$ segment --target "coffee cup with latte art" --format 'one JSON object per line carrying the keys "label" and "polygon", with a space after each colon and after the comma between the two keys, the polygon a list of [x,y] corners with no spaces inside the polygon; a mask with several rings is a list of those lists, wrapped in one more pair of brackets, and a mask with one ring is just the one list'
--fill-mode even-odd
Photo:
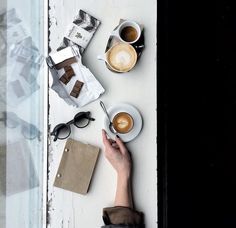
{"label": "coffee cup with latte art", "polygon": [[112,122],[113,126],[118,133],[123,134],[130,132],[133,128],[134,123],[133,119],[131,115],[125,112],[118,112],[113,118]]}
{"label": "coffee cup with latte art", "polygon": [[107,62],[107,63],[111,69],[117,72],[127,72],[131,70],[135,65],[137,60],[137,55],[136,51],[132,45],[125,43],[118,43],[109,49],[104,55],[100,55],[97,57],[99,60],[103,60]]}

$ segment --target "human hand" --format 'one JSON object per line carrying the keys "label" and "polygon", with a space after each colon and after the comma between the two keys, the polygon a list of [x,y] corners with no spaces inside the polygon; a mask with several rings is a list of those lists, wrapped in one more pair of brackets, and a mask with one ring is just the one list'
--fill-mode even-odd
{"label": "human hand", "polygon": [[105,130],[102,130],[102,133],[103,143],[105,147],[105,156],[117,172],[118,176],[122,177],[123,178],[129,178],[131,173],[132,162],[131,159],[130,154],[128,150],[124,144],[121,139],[116,136],[115,140],[109,139],[107,137]]}

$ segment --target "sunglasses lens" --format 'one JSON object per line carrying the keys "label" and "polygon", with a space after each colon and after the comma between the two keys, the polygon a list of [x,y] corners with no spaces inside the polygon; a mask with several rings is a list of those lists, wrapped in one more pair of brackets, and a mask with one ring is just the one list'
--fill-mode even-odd
{"label": "sunglasses lens", "polygon": [[67,138],[70,134],[70,127],[68,125],[64,124],[59,124],[61,125],[56,126],[53,132],[54,132],[58,139],[63,139]]}
{"label": "sunglasses lens", "polygon": [[76,116],[74,120],[75,127],[76,125],[79,129],[80,128],[86,127],[89,123],[89,120],[87,116],[85,115],[87,114],[83,114],[83,115]]}
{"label": "sunglasses lens", "polygon": [[25,138],[29,139],[33,139],[37,137],[39,132],[37,128],[33,125],[32,124],[29,124],[22,126],[22,134],[23,134]]}

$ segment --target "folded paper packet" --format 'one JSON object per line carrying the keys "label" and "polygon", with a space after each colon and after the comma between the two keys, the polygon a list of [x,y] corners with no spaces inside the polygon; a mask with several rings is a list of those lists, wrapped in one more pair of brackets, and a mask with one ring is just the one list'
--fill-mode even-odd
{"label": "folded paper packet", "polygon": [[54,186],[60,188],[81,194],[86,194],[88,191],[98,157],[100,149],[98,147],[82,143],[73,139],[69,138],[66,143],[60,164],[56,176],[54,183]]}
{"label": "folded paper packet", "polygon": [[101,22],[97,19],[86,12],[82,10],[79,10],[79,12],[76,16],[72,23],[69,25],[62,42],[60,46],[58,47],[57,51],[58,51],[65,48],[69,46],[76,45],[78,46],[81,54],[82,54],[91,40],[99,26]]}
{"label": "folded paper packet", "polygon": [[[46,58],[46,61],[49,67],[49,69],[53,78],[53,82],[51,87],[67,104],[72,105],[77,107],[81,107],[97,99],[102,94],[106,91],[104,89],[102,86],[88,68],[82,64],[82,59],[80,53],[79,47],[77,45],[73,45],[65,48],[53,54]],[[84,85],[78,90],[76,90],[79,93],[74,93],[77,86],[77,81]],[[69,76],[68,71],[70,65],[73,71]]]}

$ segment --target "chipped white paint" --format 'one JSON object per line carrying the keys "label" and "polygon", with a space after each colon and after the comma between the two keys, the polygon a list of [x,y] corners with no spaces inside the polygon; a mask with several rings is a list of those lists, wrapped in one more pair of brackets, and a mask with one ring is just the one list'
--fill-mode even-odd
{"label": "chipped white paint", "polygon": [[[135,204],[137,209],[143,211],[145,214],[146,227],[151,228],[157,227],[157,180],[156,171],[157,167],[156,154],[156,136],[157,132],[156,113],[156,0],[105,0],[85,0],[72,0],[68,1],[60,0],[49,0],[50,9],[49,11],[51,24],[50,27],[50,46],[53,52],[59,46],[66,28],[81,8],[101,20],[102,23],[85,52],[83,59],[84,64],[91,70],[107,91],[101,98],[107,106],[120,102],[127,102],[132,104],[138,108],[142,114],[144,122],[144,126],[140,135],[133,141],[127,144],[133,155],[134,165],[134,176],[133,183]],[[51,143],[49,153],[49,184],[48,188],[49,222],[48,227],[55,228],[85,228],[100,227],[103,223],[101,216],[103,207],[112,206],[114,198],[116,185],[116,176],[114,171],[101,152],[88,194],[84,196],[57,188],[53,187],[53,184],[60,161],[65,142],[59,140]],[[106,69],[104,63],[97,60],[97,54],[103,54],[110,31],[118,24],[120,18],[135,20],[145,26],[145,43],[146,47],[138,64],[132,71],[126,74],[115,74]],[[54,93],[51,89],[49,93],[50,112],[49,121],[52,128],[58,123],[65,122],[73,118],[76,113],[82,110],[89,110],[96,119],[91,125],[84,129],[78,129],[72,126],[72,132],[71,137],[77,140],[98,146],[103,149],[101,137],[101,130],[103,126],[104,115],[97,101],[78,109],[69,106]],[[50,86],[52,81],[50,76]]]}

